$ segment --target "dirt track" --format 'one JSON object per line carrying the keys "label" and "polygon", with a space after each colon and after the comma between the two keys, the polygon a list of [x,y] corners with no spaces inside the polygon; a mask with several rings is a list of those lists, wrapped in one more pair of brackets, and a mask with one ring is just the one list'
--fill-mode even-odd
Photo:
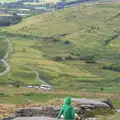
{"label": "dirt track", "polygon": [[10,50],[9,50],[1,61],[2,62],[3,62],[6,68],[5,71],[4,70],[1,74],[0,72],[0,76],[2,76],[10,71],[11,68],[8,62],[7,61],[8,58],[10,53],[13,51],[13,46],[11,41],[9,40],[7,40],[10,48]]}

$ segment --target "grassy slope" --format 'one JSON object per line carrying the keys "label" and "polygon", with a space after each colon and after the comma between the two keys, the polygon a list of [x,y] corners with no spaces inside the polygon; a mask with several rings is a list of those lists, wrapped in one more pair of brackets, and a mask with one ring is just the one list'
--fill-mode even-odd
{"label": "grassy slope", "polygon": [[[103,66],[112,63],[113,61],[119,64],[119,56],[120,37],[118,37],[107,45],[103,47],[104,40],[108,39],[118,33],[115,31],[120,31],[119,24],[120,16],[114,17],[115,15],[119,14],[119,7],[109,7],[106,5],[84,5],[71,8],[67,8],[64,10],[60,10],[53,13],[47,13],[40,15],[35,16],[24,20],[19,24],[3,30],[17,35],[19,34],[23,34],[34,36],[39,36],[43,38],[37,38],[33,40],[33,37],[28,38],[24,38],[20,37],[12,38],[15,49],[14,52],[15,52],[9,60],[12,66],[12,71],[9,75],[8,80],[16,80],[16,73],[20,80],[22,80],[27,84],[39,84],[35,77],[35,73],[30,69],[32,67],[40,73],[40,78],[45,80],[49,83],[55,86],[62,88],[74,88],[82,90],[85,89],[89,91],[99,91],[102,86],[107,92],[119,92],[119,84],[120,84],[118,80],[120,76],[119,72],[109,71],[111,70],[104,70],[100,68]],[[88,64],[83,61],[67,61],[57,62],[53,61],[53,58],[58,55],[63,56],[68,56],[72,53],[78,53],[82,56],[94,55],[97,62],[94,64]],[[56,43],[50,38],[46,40],[45,36],[46,37],[52,37],[60,40]],[[64,44],[64,40],[69,40],[72,44]],[[20,67],[19,64],[24,64],[24,66]],[[30,76],[32,72],[33,76],[31,78]],[[29,66],[29,70],[25,66]],[[23,48],[27,49],[24,52]],[[66,34],[65,36],[62,34]],[[114,59],[117,57],[118,59]],[[6,76],[4,79],[6,80]]]}

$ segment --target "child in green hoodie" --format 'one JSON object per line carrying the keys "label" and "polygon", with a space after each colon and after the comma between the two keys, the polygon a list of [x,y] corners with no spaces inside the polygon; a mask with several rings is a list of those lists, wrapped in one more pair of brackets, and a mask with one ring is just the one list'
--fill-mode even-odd
{"label": "child in green hoodie", "polygon": [[71,106],[71,102],[72,102],[70,97],[68,97],[64,99],[64,103],[58,115],[58,119],[62,119],[61,118],[65,120],[76,120],[74,119],[80,120],[80,117],[76,114],[74,109],[72,105]]}

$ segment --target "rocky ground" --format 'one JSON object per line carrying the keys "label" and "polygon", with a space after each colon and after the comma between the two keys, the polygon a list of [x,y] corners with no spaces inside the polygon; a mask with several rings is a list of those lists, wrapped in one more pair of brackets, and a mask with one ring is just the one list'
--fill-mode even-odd
{"label": "rocky ground", "polygon": [[[53,118],[41,116],[42,117],[20,117],[13,120],[57,120],[57,118]],[[88,119],[84,119],[87,120],[99,120],[96,118],[86,118]]]}
{"label": "rocky ground", "polygon": [[[12,120],[10,119],[15,120],[57,120],[57,116],[60,110],[60,106],[44,106],[40,107],[29,107],[17,109],[13,115],[14,116],[9,116],[8,118],[4,118],[1,120],[9,120],[7,119]],[[113,106],[112,102],[110,101],[112,100],[104,99],[91,99],[79,98],[81,99],[76,98],[72,98],[72,100],[74,103],[75,101],[78,106],[79,107],[75,107],[75,110],[78,115],[82,115],[87,118],[85,119],[86,120],[100,120],[97,118],[88,118],[89,117],[94,117],[94,115],[92,116],[88,116],[87,113],[90,114],[90,111],[93,110],[102,109],[102,111],[105,110],[105,111],[108,110],[112,112]],[[116,112],[119,112],[119,110],[116,110]],[[64,100],[60,100],[58,101],[62,101]],[[44,117],[45,116],[47,117]]]}
{"label": "rocky ground", "polygon": [[53,118],[41,116],[42,117],[19,117],[13,120],[58,120],[55,118]]}

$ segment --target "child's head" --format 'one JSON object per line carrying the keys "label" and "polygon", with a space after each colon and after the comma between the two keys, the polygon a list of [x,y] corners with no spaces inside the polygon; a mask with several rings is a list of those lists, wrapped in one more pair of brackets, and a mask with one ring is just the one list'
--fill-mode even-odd
{"label": "child's head", "polygon": [[71,105],[72,101],[70,97],[66,97],[64,100],[64,104],[69,105]]}

